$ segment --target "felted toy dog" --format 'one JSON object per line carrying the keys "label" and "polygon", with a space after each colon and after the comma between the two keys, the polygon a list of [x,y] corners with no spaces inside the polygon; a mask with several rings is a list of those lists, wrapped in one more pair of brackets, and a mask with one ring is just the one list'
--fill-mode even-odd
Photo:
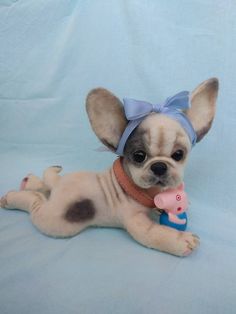
{"label": "felted toy dog", "polygon": [[16,208],[29,212],[32,222],[41,232],[54,237],[67,237],[76,235],[89,226],[103,226],[123,228],[127,230],[133,238],[143,245],[148,247],[180,256],[186,256],[199,246],[199,238],[189,232],[182,232],[154,222],[150,217],[150,213],[155,206],[153,199],[156,194],[162,191],[179,186],[183,178],[183,174],[187,159],[192,146],[203,138],[210,128],[215,114],[215,107],[218,90],[218,81],[215,77],[200,84],[192,93],[182,92],[168,99],[161,105],[153,105],[146,102],[129,99],[124,99],[124,107],[119,99],[107,90],[100,88],[92,90],[87,97],[86,108],[92,128],[102,143],[119,156],[111,168],[102,173],[79,172],[59,176],[62,167],[51,167],[45,171],[42,180],[34,175],[30,175],[23,180],[20,191],[8,192],[1,200],[1,206],[10,209]]}

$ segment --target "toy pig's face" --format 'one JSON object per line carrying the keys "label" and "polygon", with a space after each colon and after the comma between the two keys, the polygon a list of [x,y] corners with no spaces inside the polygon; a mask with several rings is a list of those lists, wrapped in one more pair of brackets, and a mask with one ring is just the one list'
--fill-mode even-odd
{"label": "toy pig's face", "polygon": [[174,214],[180,214],[186,211],[188,206],[188,199],[186,194],[184,190],[183,189],[183,185],[182,185],[176,189],[167,190],[167,191],[160,193],[159,194],[155,196],[154,201],[155,205],[160,209],[162,209],[168,212],[170,212]]}

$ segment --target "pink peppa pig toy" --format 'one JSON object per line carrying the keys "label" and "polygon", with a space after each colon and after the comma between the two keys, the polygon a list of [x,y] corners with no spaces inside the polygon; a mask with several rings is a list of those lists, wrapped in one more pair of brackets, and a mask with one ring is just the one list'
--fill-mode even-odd
{"label": "pink peppa pig toy", "polygon": [[182,183],[178,188],[174,189],[170,189],[160,193],[155,196],[154,201],[156,207],[163,210],[163,212],[160,217],[160,224],[165,225],[185,232],[187,225],[187,216],[185,212],[188,206],[188,200],[187,195],[184,190],[184,184]]}

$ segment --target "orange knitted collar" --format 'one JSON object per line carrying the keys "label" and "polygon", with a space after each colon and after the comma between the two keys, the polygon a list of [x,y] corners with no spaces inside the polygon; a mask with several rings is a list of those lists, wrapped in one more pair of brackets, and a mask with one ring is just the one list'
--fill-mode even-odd
{"label": "orange knitted collar", "polygon": [[154,196],[160,192],[157,188],[143,189],[137,186],[125,172],[122,164],[122,160],[123,158],[121,157],[116,160],[113,165],[113,170],[115,175],[118,182],[122,188],[130,197],[134,199],[138,202],[146,207],[150,208],[154,208],[156,207],[154,203]]}

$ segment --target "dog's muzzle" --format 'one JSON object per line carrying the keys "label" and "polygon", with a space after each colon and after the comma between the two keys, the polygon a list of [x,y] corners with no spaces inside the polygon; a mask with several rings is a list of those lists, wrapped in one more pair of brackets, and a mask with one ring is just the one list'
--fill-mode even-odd
{"label": "dog's muzzle", "polygon": [[157,162],[153,164],[152,164],[150,168],[153,173],[158,176],[162,176],[165,175],[168,169],[167,165],[165,164],[167,163],[161,162]]}

